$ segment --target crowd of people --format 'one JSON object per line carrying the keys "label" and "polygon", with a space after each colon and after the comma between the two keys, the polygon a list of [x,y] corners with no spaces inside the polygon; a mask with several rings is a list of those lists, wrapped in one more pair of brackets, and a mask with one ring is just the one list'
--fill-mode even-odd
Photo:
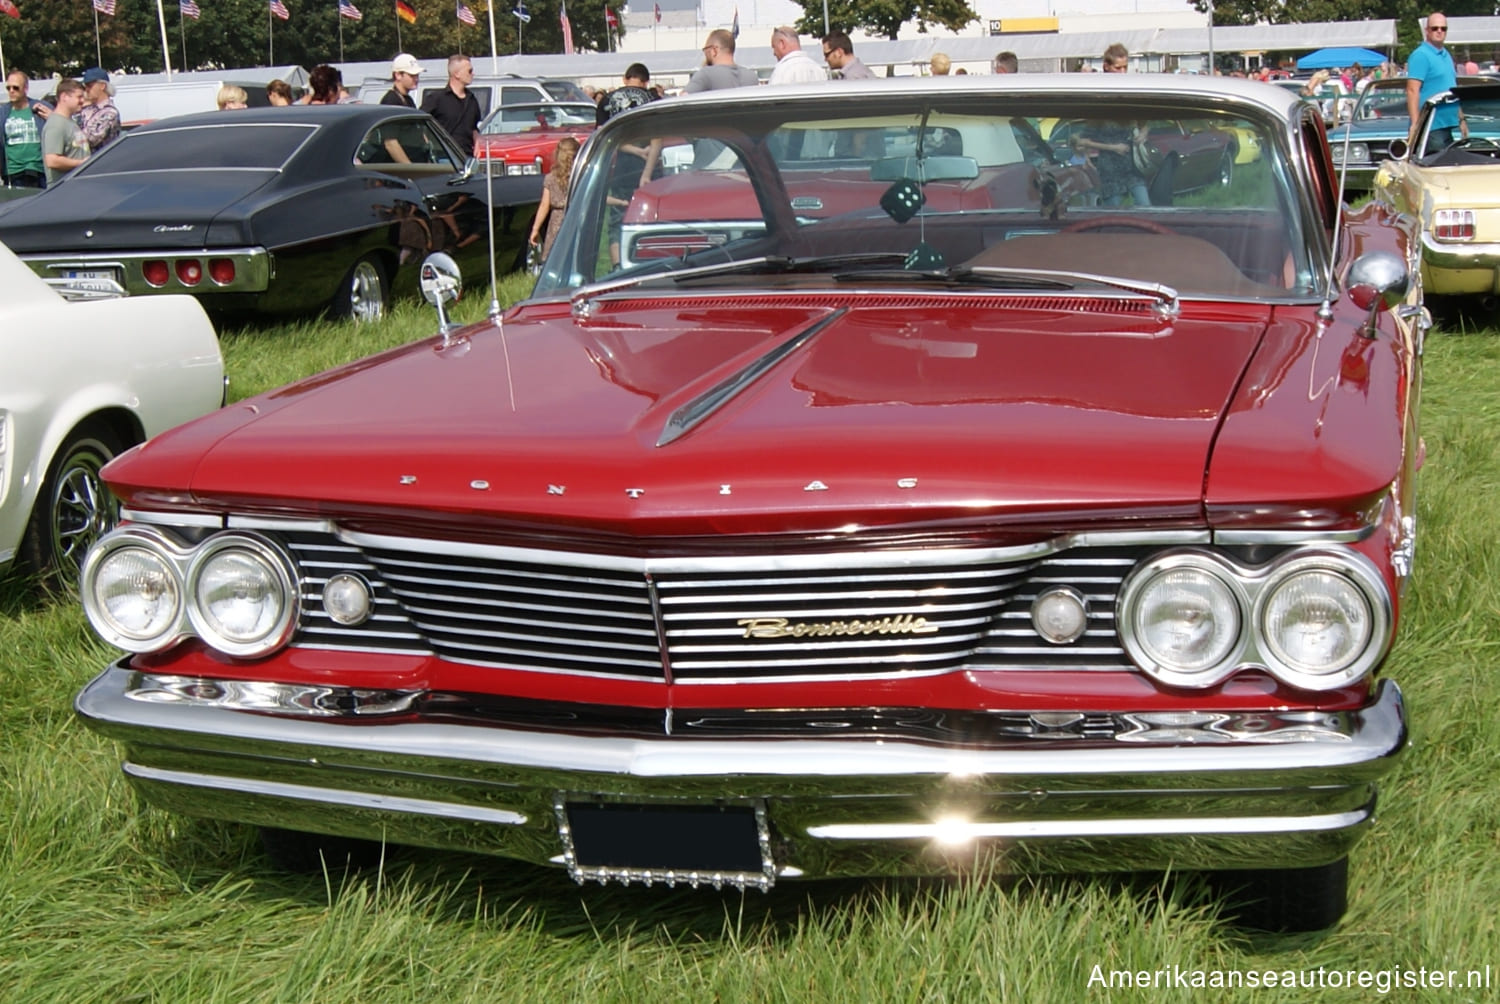
{"label": "crowd of people", "polygon": [[[29,99],[27,74],[15,69],[6,76],[7,103],[0,118],[5,149],[0,159],[0,183],[14,187],[45,188],[119,136],[122,118],[112,99],[116,90],[106,70],[94,66],[77,79],[63,79],[47,101]],[[777,61],[767,81],[772,86],[874,78],[874,72],[861,61],[847,32],[832,32],[821,37],[822,65],[803,50],[801,37],[791,27],[776,27],[769,41]],[[466,156],[472,156],[482,116],[481,104],[469,90],[475,72],[470,57],[458,53],[447,60],[447,86],[427,91],[420,107],[440,123]],[[1447,17],[1435,11],[1424,22],[1424,42],[1413,52],[1406,70],[1408,103],[1413,123],[1421,101],[1453,86],[1460,67],[1469,76],[1480,71],[1471,60],[1459,67],[1446,48]],[[682,90],[685,94],[760,84],[756,71],[735,62],[736,33],[723,29],[710,30],[702,47],[703,61]],[[586,88],[598,105],[598,123],[635,105],[665,97],[662,87],[652,84],[645,64],[635,63],[626,71],[622,86],[609,91]],[[413,55],[401,52],[391,63],[391,86],[380,103],[418,108],[413,94],[425,69]],[[1400,73],[1400,68],[1388,62],[1366,68],[1357,63],[1336,71],[1321,71],[1303,86],[1313,96],[1337,72],[1347,94],[1355,94],[1373,80]],[[337,67],[324,63],[312,69],[302,103],[318,105],[353,102]],[[1434,130],[1434,142],[1441,143],[1466,135],[1466,125],[1453,110]],[[1103,53],[1100,68],[1105,72],[1129,71],[1129,51],[1117,43]],[[248,107],[248,94],[239,86],[227,85],[218,92],[217,105],[222,111]],[[280,79],[266,85],[267,101],[275,107],[294,104],[293,88]],[[931,56],[928,66],[933,77],[967,73],[943,52]],[[1002,50],[991,61],[993,74],[1019,73],[1017,54]],[[1280,71],[1264,65],[1255,71],[1232,71],[1231,75],[1269,80]],[[1111,155],[1120,142],[1103,138],[1089,156]],[[566,188],[552,193],[553,205],[565,203]],[[1131,178],[1124,178],[1128,187],[1139,188]]]}

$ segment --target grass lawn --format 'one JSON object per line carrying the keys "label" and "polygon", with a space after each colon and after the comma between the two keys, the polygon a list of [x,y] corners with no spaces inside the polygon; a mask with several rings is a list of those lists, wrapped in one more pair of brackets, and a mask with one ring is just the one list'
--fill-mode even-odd
{"label": "grass lawn", "polygon": [[[377,872],[293,879],[270,869],[251,828],[167,815],[138,804],[118,771],[119,750],[73,720],[71,697],[113,654],[88,629],[75,601],[41,599],[19,582],[0,587],[0,1002],[122,1002],[641,1000],[1017,1001],[1132,1000],[1500,1000],[1500,688],[1492,674],[1500,658],[1500,332],[1470,322],[1435,331],[1427,342],[1423,421],[1428,456],[1421,483],[1418,561],[1395,653],[1384,670],[1404,687],[1413,717],[1414,744],[1383,788],[1377,822],[1352,856],[1350,912],[1339,927],[1319,935],[1249,936],[1215,922],[1216,907],[1194,876],[1052,877],[1013,881],[783,883],[769,894],[574,887],[564,873],[492,859],[397,848]],[[365,328],[314,323],[225,332],[223,340],[234,399],[431,331],[431,311],[408,304],[383,323]],[[1326,987],[1356,981],[1355,989],[1178,990],[1193,970],[1291,973]],[[1377,990],[1408,971],[1486,968],[1490,988]],[[1108,991],[1089,980],[1099,970],[1167,971],[1157,989]],[[481,317],[487,303],[483,291],[458,306],[461,320]]]}

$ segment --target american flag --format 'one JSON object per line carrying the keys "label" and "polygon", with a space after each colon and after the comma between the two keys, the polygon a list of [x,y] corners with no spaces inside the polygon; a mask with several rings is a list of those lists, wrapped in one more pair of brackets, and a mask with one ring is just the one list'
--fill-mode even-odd
{"label": "american flag", "polygon": [[566,55],[574,55],[575,49],[571,29],[571,24],[567,13],[565,0],[561,0],[559,17],[564,51]]}
{"label": "american flag", "polygon": [[477,23],[475,15],[469,7],[461,0],[457,0],[456,5],[456,16],[459,21],[470,26],[475,26]]}
{"label": "american flag", "polygon": [[199,19],[201,15],[201,11],[198,4],[193,0],[181,0],[179,7],[181,16],[191,18],[195,20]]}
{"label": "american flag", "polygon": [[[281,20],[289,20],[290,13],[283,0],[270,0],[269,8],[271,13]],[[113,0],[107,0],[107,2],[113,3]]]}
{"label": "american flag", "polygon": [[0,12],[8,16],[20,20],[21,16],[19,9],[12,0],[0,0]]}
{"label": "american flag", "polygon": [[112,16],[115,14],[116,8],[115,0],[93,0],[92,6],[95,11]]}
{"label": "american flag", "polygon": [[339,13],[341,17],[356,21],[362,20],[363,14],[354,4],[351,0],[339,0]]}

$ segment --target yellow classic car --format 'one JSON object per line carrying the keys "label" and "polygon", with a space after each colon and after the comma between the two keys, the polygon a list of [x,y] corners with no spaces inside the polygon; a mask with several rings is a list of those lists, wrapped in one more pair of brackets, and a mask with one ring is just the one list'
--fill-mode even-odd
{"label": "yellow classic car", "polygon": [[1415,147],[1399,140],[1392,144],[1393,159],[1383,162],[1374,182],[1374,197],[1399,212],[1411,214],[1421,220],[1421,274],[1425,291],[1432,294],[1491,295],[1500,293],[1500,83],[1462,83],[1451,91],[1431,98],[1419,114]]}

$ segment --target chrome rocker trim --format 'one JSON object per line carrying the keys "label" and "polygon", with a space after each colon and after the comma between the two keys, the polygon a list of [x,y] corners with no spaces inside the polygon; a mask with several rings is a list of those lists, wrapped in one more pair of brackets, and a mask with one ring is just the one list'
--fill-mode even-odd
{"label": "chrome rocker trim", "polygon": [[74,706],[89,727],[127,744],[126,776],[148,801],[173,812],[406,844],[491,853],[543,865],[566,863],[566,843],[557,823],[557,799],[566,794],[618,802],[763,803],[774,870],[780,877],[943,873],[966,867],[987,851],[1003,872],[1308,867],[1345,856],[1373,816],[1375,780],[1387,771],[1408,741],[1400,688],[1382,680],[1371,703],[1358,711],[1332,713],[1318,729],[1289,727],[1281,739],[1220,735],[1207,742],[1165,719],[1159,729],[1104,740],[1058,743],[1047,739],[987,749],[883,739],[651,738],[591,735],[413,719],[291,717],[131,696],[143,676],[116,663],[81,691]]}

